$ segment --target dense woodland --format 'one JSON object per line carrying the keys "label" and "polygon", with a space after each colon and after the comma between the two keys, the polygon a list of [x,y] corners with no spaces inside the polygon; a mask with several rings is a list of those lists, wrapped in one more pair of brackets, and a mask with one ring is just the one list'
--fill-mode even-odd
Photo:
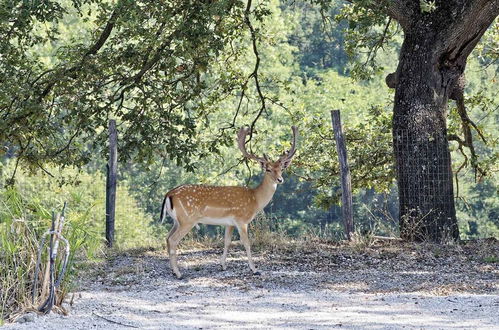
{"label": "dense woodland", "polygon": [[[267,1],[248,2],[238,1],[61,1],[33,2],[2,1],[0,31],[0,111],[1,177],[0,232],[2,251],[19,252],[20,245],[36,247],[37,234],[46,230],[53,209],[59,209],[65,200],[70,205],[68,234],[73,250],[96,256],[103,242],[105,173],[107,157],[107,120],[117,119],[119,139],[119,186],[116,223],[119,248],[159,244],[171,224],[158,222],[162,198],[169,189],[185,183],[220,185],[257,185],[262,174],[258,165],[244,160],[236,146],[236,131],[245,124],[253,128],[250,149],[276,157],[289,145],[291,124],[299,128],[298,153],[264,215],[256,221],[261,225],[295,238],[312,233],[328,240],[342,239],[339,169],[329,110],[341,110],[354,191],[354,219],[358,235],[400,236],[398,191],[393,144],[394,89],[388,87],[384,76],[397,70],[404,35],[399,23],[369,6],[370,1]],[[498,152],[499,110],[498,82],[499,26],[496,18],[467,60],[463,102],[474,127],[465,132],[457,101],[448,99],[447,123],[452,162],[455,207],[460,239],[499,237]],[[194,235],[220,235],[220,229],[202,226]],[[436,2],[420,1],[421,13],[432,13]],[[9,234],[15,226],[17,233],[28,232],[34,235],[25,239]],[[0,254],[1,273],[7,273],[7,256]],[[466,145],[467,131],[473,139],[473,146]]]}

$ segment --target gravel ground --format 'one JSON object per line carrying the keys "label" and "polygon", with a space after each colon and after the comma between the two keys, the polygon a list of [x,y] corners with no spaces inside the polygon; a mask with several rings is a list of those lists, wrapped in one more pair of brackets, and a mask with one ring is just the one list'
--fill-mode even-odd
{"label": "gravel ground", "polygon": [[91,265],[80,283],[80,291],[68,296],[72,303],[67,316],[53,313],[43,317],[30,314],[20,317],[30,322],[7,324],[5,329],[88,329],[95,328],[118,329],[140,328],[149,329],[220,329],[288,328],[295,329],[372,328],[394,329],[405,328],[422,328],[443,329],[450,328],[499,329],[499,266],[497,262],[499,247],[498,241],[493,241],[456,246],[381,244],[357,249],[346,246],[330,245],[318,242],[305,246],[297,244],[285,248],[256,251],[255,261],[263,274],[256,276],[250,274],[241,246],[234,246],[228,260],[228,271],[222,271],[218,263],[220,249],[198,249],[184,250],[178,262],[186,278],[177,281],[170,272],[165,251],[139,251],[111,256],[105,264]]}

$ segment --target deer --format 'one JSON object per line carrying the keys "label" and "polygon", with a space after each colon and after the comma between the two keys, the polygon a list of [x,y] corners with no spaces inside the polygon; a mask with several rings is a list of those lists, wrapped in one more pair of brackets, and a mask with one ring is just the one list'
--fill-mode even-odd
{"label": "deer", "polygon": [[241,242],[245,248],[249,267],[254,275],[260,275],[252,260],[250,242],[248,236],[248,226],[259,212],[271,201],[278,185],[284,182],[282,175],[283,171],[289,166],[296,151],[297,128],[292,126],[293,139],[290,149],[283,152],[277,161],[272,161],[264,154],[261,158],[246,150],[246,138],[251,129],[242,126],[237,135],[237,145],[245,158],[259,163],[264,173],[263,179],[256,188],[237,186],[182,185],[167,192],[163,200],[161,212],[161,221],[163,222],[167,213],[173,220],[173,225],[167,236],[167,246],[171,270],[178,279],[183,278],[177,264],[177,247],[182,238],[197,224],[220,225],[225,226],[224,247],[221,259],[222,270],[227,270],[226,261],[229,247],[231,243],[234,226],[238,231]]}

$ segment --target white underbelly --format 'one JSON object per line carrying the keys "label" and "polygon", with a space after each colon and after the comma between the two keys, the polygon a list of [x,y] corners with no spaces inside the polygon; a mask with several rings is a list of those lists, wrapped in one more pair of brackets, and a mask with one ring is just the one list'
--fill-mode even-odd
{"label": "white underbelly", "polygon": [[199,223],[201,223],[211,225],[215,225],[234,226],[235,224],[235,220],[233,217],[217,218],[212,218],[207,217],[200,219]]}

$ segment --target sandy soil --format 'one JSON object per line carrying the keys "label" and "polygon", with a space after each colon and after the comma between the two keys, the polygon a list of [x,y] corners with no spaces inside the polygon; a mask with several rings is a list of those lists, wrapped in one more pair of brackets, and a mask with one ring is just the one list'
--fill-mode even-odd
{"label": "sandy soil", "polygon": [[499,329],[499,266],[496,261],[499,249],[497,241],[485,244],[469,246],[442,246],[424,245],[404,246],[385,244],[356,250],[352,248],[325,244],[291,245],[285,249],[255,252],[255,261],[262,273],[258,276],[250,275],[241,246],[235,245],[231,251],[227,271],[222,271],[219,265],[220,249],[200,249],[184,250],[179,260],[185,278],[177,281],[170,272],[165,251],[142,251],[112,256],[106,264],[93,265],[81,280],[80,291],[68,296],[73,302],[68,316],[51,313],[47,316],[36,316],[32,322],[5,325],[5,329],[88,329],[95,328],[118,329],[223,329],[286,328],[297,329],[374,328],[393,329],[406,328],[426,328],[439,329],[454,328]]}

